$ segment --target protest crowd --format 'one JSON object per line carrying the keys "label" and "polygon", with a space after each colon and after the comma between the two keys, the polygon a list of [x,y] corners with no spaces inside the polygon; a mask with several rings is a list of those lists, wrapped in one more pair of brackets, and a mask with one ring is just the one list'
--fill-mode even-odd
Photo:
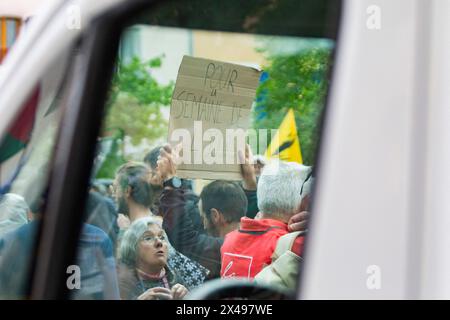
{"label": "protest crowd", "polygon": [[[73,290],[72,299],[182,299],[193,289],[212,279],[221,278],[243,278],[291,292],[296,289],[298,272],[301,267],[311,187],[313,182],[312,168],[295,163],[278,160],[265,160],[260,156],[253,156],[249,146],[240,155],[243,161],[240,165],[241,181],[214,180],[208,183],[199,194],[194,193],[193,180],[177,178],[176,154],[169,144],[152,149],[141,162],[129,162],[117,168],[115,180],[108,191],[92,185],[87,200],[85,218],[79,241],[77,262],[81,273],[81,285],[79,290]],[[27,204],[21,196],[10,193],[2,196],[0,203],[0,293],[4,296],[19,296],[24,289],[20,277],[14,277],[12,270],[18,266],[29,263],[29,254],[45,200],[45,193],[37,203]]]}
{"label": "protest crowd", "polygon": [[[235,151],[232,132],[236,137],[244,137],[251,109],[261,77],[261,71],[251,67],[192,57],[183,56],[172,100],[167,143],[150,150],[140,162],[122,162],[116,169],[113,183],[106,186],[92,179],[86,203],[83,222],[78,243],[76,263],[67,270],[79,270],[68,285],[72,299],[122,299],[126,300],[183,299],[192,290],[213,279],[239,278],[276,288],[288,293],[295,292],[303,257],[313,171],[311,167],[303,166],[293,110],[289,110],[267,150],[269,156],[253,156],[250,141],[242,139]],[[5,193],[0,198],[0,298],[23,297],[26,290],[28,268],[32,265],[34,246],[40,222],[44,223],[48,191],[44,186],[42,194],[26,199],[17,194]],[[195,149],[200,150],[196,143],[214,138],[214,142],[200,154],[210,156],[199,162],[179,161]],[[174,143],[173,136],[181,137],[194,131],[194,143],[183,151]],[[205,178],[211,181],[197,189],[195,183]],[[214,161],[218,155],[226,155],[226,163]],[[230,77],[225,80],[221,75],[225,69]],[[282,157],[283,152],[293,153],[294,157]],[[206,103],[202,97],[208,97],[213,103]],[[205,132],[197,136],[204,126]]]}

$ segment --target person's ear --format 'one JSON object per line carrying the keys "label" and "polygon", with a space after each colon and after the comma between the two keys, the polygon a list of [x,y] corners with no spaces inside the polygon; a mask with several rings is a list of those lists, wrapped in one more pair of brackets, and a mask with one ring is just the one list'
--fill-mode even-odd
{"label": "person's ear", "polygon": [[306,211],[308,211],[309,207],[310,197],[308,193],[307,195],[305,195],[301,201],[299,208],[299,212]]}
{"label": "person's ear", "polygon": [[210,214],[211,220],[216,226],[219,225],[223,224],[223,215],[217,209],[213,208],[210,210]]}

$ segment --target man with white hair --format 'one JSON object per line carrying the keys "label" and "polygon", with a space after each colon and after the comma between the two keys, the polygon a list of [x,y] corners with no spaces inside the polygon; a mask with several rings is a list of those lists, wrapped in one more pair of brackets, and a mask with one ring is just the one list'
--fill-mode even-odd
{"label": "man with white hair", "polygon": [[266,265],[271,264],[271,257],[276,247],[278,239],[289,232],[288,223],[292,216],[299,212],[300,205],[302,198],[301,194],[303,183],[306,179],[311,168],[295,163],[272,161],[263,170],[258,182],[257,195],[260,212],[257,219],[242,218],[240,222],[240,229],[227,234],[221,250],[222,265],[221,272],[221,277],[243,277],[251,279]]}
{"label": "man with white hair", "polygon": [[292,223],[294,219],[300,219],[300,215],[308,215],[309,205],[309,201],[314,183],[313,172],[311,171],[304,182],[302,188],[301,194],[302,198],[300,208],[300,213],[293,216],[290,220],[290,224],[289,229],[298,229],[297,231],[288,233],[278,239],[276,248],[271,258],[272,262],[256,275],[254,279],[257,283],[265,284],[273,287],[277,287],[288,292],[294,292],[298,281],[298,277],[303,261],[303,250],[305,238],[307,233],[306,224],[301,228],[294,224],[301,224],[306,221]]}

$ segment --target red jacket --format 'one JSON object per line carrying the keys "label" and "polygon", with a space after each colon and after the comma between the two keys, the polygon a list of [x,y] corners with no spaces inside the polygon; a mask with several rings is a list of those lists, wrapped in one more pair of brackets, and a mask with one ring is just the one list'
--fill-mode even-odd
{"label": "red jacket", "polygon": [[243,277],[253,279],[256,274],[261,271],[264,266],[271,263],[271,257],[276,247],[277,242],[280,237],[288,233],[287,224],[277,220],[269,219],[261,219],[257,220],[243,217],[240,222],[240,229],[229,233],[225,237],[224,243],[221,249],[221,277],[225,278],[230,277]]}

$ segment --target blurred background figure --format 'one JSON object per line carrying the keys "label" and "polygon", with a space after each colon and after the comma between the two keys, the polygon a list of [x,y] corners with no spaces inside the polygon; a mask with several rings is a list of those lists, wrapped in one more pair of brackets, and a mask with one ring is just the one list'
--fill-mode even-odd
{"label": "blurred background figure", "polygon": [[119,233],[119,227],[117,222],[118,214],[113,201],[107,197],[96,191],[92,190],[89,193],[86,206],[86,215],[85,222],[101,229],[108,235],[111,240],[113,244],[115,244]]}
{"label": "blurred background figure", "polygon": [[[0,299],[26,299],[27,285],[29,279],[35,245],[35,241],[44,212],[44,208],[48,195],[47,190],[31,204],[32,219],[27,219],[28,208],[25,210],[23,198],[17,195],[5,194],[7,202],[1,201],[3,207],[9,210],[12,206],[4,204],[13,203],[22,210],[20,213],[21,223],[5,235],[0,236]],[[112,241],[103,230],[90,224],[84,223],[82,228],[78,245],[77,265],[80,270],[80,278],[81,284],[79,289],[71,291],[70,295],[72,299],[114,300],[119,299],[119,293],[113,247]],[[96,207],[88,204],[88,212],[87,217],[91,216],[89,210]],[[1,213],[5,211],[0,209]]]}

